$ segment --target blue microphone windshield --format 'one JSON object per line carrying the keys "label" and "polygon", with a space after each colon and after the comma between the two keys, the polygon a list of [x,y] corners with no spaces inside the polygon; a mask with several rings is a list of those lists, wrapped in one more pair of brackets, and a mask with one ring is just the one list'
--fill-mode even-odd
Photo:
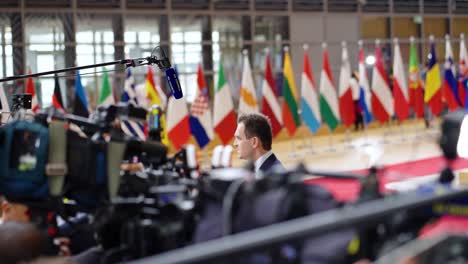
{"label": "blue microphone windshield", "polygon": [[174,98],[179,99],[183,97],[183,93],[180,84],[177,74],[177,73],[173,68],[169,68],[165,70],[167,81],[171,90],[172,95],[173,93]]}

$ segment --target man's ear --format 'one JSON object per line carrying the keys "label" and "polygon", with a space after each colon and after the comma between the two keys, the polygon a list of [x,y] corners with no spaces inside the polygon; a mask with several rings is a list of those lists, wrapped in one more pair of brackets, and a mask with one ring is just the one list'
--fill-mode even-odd
{"label": "man's ear", "polygon": [[253,143],[252,144],[253,148],[254,148],[258,147],[259,143],[260,143],[259,138],[255,136],[254,138],[253,136]]}

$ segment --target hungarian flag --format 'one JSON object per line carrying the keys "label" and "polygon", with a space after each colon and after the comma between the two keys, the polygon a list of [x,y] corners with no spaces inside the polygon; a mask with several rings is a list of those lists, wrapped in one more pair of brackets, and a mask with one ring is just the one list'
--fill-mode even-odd
{"label": "hungarian flag", "polygon": [[54,92],[52,98],[52,102],[53,106],[64,111],[63,99],[62,97],[60,85],[59,80],[57,75],[55,73],[54,80]]}
{"label": "hungarian flag", "polygon": [[414,110],[418,118],[424,118],[424,103],[423,84],[421,78],[420,79],[419,64],[417,54],[416,46],[414,42],[414,37],[409,38],[411,42],[410,51],[409,74],[409,90],[410,104]]}
{"label": "hungarian flag", "polygon": [[266,62],[265,73],[262,86],[262,103],[261,112],[269,118],[271,122],[273,137],[274,137],[281,131],[282,127],[282,115],[277,93],[275,88],[275,84],[273,76],[269,53],[267,53],[266,58]]}
{"label": "hungarian flag", "polygon": [[99,98],[98,102],[98,106],[101,106],[112,105],[115,103],[114,99],[111,85],[109,81],[107,71],[106,73],[106,69],[104,66],[102,80],[102,84]]}
{"label": "hungarian flag", "polygon": [[213,129],[211,112],[209,106],[209,102],[208,91],[205,79],[203,74],[201,62],[198,67],[197,74],[197,83],[198,87],[196,96],[191,106],[190,111],[190,129],[191,133],[195,138],[200,148],[204,148],[213,138]]}
{"label": "hungarian flag", "polygon": [[442,95],[450,111],[456,110],[460,107],[461,103],[460,98],[458,92],[458,83],[456,77],[455,65],[453,59],[453,54],[451,45],[450,40],[448,36],[446,36],[445,47],[445,53],[444,76],[444,80],[442,88]]}
{"label": "hungarian flag", "polygon": [[75,86],[75,97],[73,110],[73,114],[76,115],[84,117],[89,117],[88,104],[85,91],[81,83],[81,78],[79,72],[80,71],[76,71]]}
{"label": "hungarian flag", "polygon": [[[34,81],[33,81],[32,77],[29,77],[27,80],[25,91],[25,93],[33,95],[32,96],[32,100],[31,109],[34,113],[38,111],[39,107],[37,97]],[[31,70],[30,69],[28,73],[31,74]]]}
{"label": "hungarian flag", "polygon": [[393,86],[394,106],[394,110],[396,115],[400,121],[404,121],[409,117],[410,111],[408,89],[407,82],[406,80],[402,58],[399,45],[397,40],[395,40],[394,49],[393,74]]}
{"label": "hungarian flag", "polygon": [[317,89],[315,85],[310,64],[307,50],[309,49],[306,45],[305,47],[303,63],[303,70],[301,78],[301,114],[304,122],[311,131],[312,133],[316,133],[320,126],[321,122],[319,104],[319,97]]}
{"label": "hungarian flag", "polygon": [[190,140],[190,129],[189,118],[187,108],[187,104],[184,97],[176,99],[171,95],[168,102],[167,113],[167,133],[169,140],[175,148],[177,151]]}
{"label": "hungarian flag", "polygon": [[298,104],[297,106],[298,97],[294,81],[294,77],[288,47],[285,48],[283,75],[284,75],[283,84],[283,96],[284,98],[282,106],[282,116],[283,122],[290,136],[293,136],[298,126],[300,126],[300,121],[298,111]]}
{"label": "hungarian flag", "polygon": [[251,69],[247,52],[248,51],[244,50],[243,55],[243,68],[241,84],[239,104],[238,112],[239,114],[254,113],[258,112],[257,98],[256,95],[254,84],[252,77]]}
{"label": "hungarian flag", "polygon": [[377,41],[376,46],[375,56],[376,60],[373,68],[372,91],[372,110],[374,115],[379,122],[384,123],[390,119],[394,112],[394,104],[391,90],[390,89],[387,75],[384,66],[380,47]]}
{"label": "hungarian flag", "polygon": [[434,36],[430,37],[431,44],[428,64],[428,70],[426,74],[424,100],[428,105],[434,115],[437,116],[439,115],[443,108],[441,87],[442,85],[439,68],[437,61],[435,50]]}
{"label": "hungarian flag", "polygon": [[459,96],[462,106],[464,106],[466,111],[467,109],[468,111],[468,102],[467,104],[468,99],[466,98],[468,95],[467,88],[468,90],[468,55],[465,42],[464,33],[460,34],[460,42],[459,65],[459,69],[458,74],[459,72],[458,81],[458,88]]}
{"label": "hungarian flag", "polygon": [[370,110],[371,102],[371,94],[369,86],[369,81],[368,81],[366,65],[365,66],[364,51],[362,45],[362,40],[359,43],[359,74],[358,78],[360,91],[359,96],[359,105],[363,112],[363,118],[366,125],[372,121],[371,108]]}
{"label": "hungarian flag", "polygon": [[342,122],[348,127],[354,123],[356,118],[354,106],[353,95],[350,81],[351,77],[351,72],[349,60],[347,47],[345,41],[342,44],[342,61],[340,73],[339,86],[339,109]]}
{"label": "hungarian flag", "polygon": [[233,105],[232,98],[229,85],[225,78],[222,59],[219,64],[218,76],[218,80],[215,93],[214,100],[214,110],[213,121],[214,129],[217,134],[224,145],[228,144],[232,138],[233,138],[237,123]]}
{"label": "hungarian flag", "polygon": [[335,130],[339,123],[339,112],[337,96],[330,67],[328,56],[327,47],[325,43],[321,46],[323,46],[323,65],[321,73],[320,88],[320,111],[322,120],[326,122],[331,131]]}

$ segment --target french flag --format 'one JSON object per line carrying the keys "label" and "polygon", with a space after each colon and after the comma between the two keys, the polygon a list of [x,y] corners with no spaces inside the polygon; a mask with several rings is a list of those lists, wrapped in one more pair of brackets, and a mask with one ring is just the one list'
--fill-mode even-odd
{"label": "french flag", "polygon": [[211,116],[211,112],[209,108],[209,102],[208,91],[203,73],[201,64],[199,64],[197,72],[197,77],[198,91],[190,110],[190,132],[195,138],[200,148],[204,148],[211,140],[213,137],[213,128]]}
{"label": "french flag", "polygon": [[366,69],[365,61],[364,57],[363,42],[359,40],[359,79],[358,77],[359,82],[360,92],[359,101],[359,105],[363,111],[365,124],[372,122],[371,108],[370,110],[371,102],[371,96],[367,74]]}
{"label": "french flag", "polygon": [[171,95],[168,100],[167,111],[167,121],[166,125],[167,129],[167,135],[169,140],[176,150],[179,150],[183,145],[187,144],[190,138],[190,131],[189,118],[187,109],[187,105],[184,97],[176,99]]}
{"label": "french flag", "polygon": [[445,67],[444,75],[443,92],[443,96],[448,107],[451,112],[459,108],[461,104],[461,101],[458,92],[458,82],[455,76],[455,66],[453,60],[453,54],[449,37],[450,36],[446,35],[446,45],[445,62],[444,69]]}

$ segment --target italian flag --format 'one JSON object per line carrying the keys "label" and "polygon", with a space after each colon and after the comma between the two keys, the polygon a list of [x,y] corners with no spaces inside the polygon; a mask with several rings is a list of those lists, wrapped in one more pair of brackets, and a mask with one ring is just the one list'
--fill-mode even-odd
{"label": "italian flag", "polygon": [[227,83],[224,75],[223,64],[221,59],[219,66],[218,77],[218,81],[215,93],[214,102],[214,111],[213,119],[214,129],[217,134],[224,145],[228,144],[233,137],[236,126],[236,116],[234,110],[229,84]]}

